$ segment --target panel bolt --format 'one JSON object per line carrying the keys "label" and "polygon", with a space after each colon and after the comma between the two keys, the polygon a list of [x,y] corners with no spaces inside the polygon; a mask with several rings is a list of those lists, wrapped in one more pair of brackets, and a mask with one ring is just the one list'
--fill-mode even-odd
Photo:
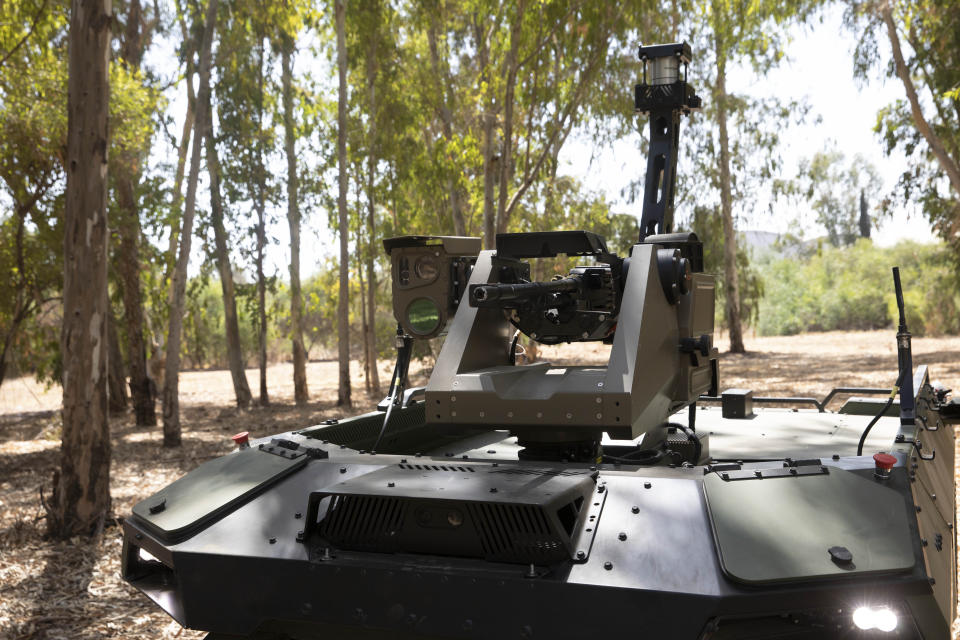
{"label": "panel bolt", "polygon": [[603,566],[605,570],[612,570],[613,566],[612,562],[608,561],[606,561]]}
{"label": "panel bolt", "polygon": [[391,488],[395,487],[395,483],[393,482],[388,482],[387,485],[390,489]]}
{"label": "panel bolt", "polygon": [[634,514],[638,514],[640,510],[638,506],[634,506],[631,508],[631,512]]}
{"label": "panel bolt", "polygon": [[346,467],[340,467],[339,472],[342,474],[346,473],[347,469]]}
{"label": "panel bolt", "polygon": [[833,454],[832,457],[833,460],[839,460],[840,458],[839,454]]}
{"label": "panel bolt", "polygon": [[275,537],[271,537],[270,539],[269,537],[269,543],[271,544],[275,544],[277,540]]}
{"label": "panel bolt", "polygon": [[644,482],[644,487],[645,489],[649,489],[652,487],[652,483],[648,481],[646,482]]}
{"label": "panel bolt", "polygon": [[499,490],[495,487],[491,487],[490,489],[490,493],[497,493],[498,491]]}
{"label": "panel bolt", "polygon": [[921,507],[918,504],[916,507],[916,510],[918,513],[922,511]]}
{"label": "panel bolt", "polygon": [[926,538],[922,538],[921,541],[922,546],[926,547],[927,545],[928,547],[928,541]]}
{"label": "panel bolt", "polygon": [[620,532],[618,536],[619,540],[621,541],[625,541],[627,538],[627,534],[624,532]]}
{"label": "panel bolt", "polygon": [[134,535],[136,540],[141,540],[143,537],[144,536],[140,533],[138,533]]}
{"label": "panel bolt", "polygon": [[294,514],[295,519],[299,519],[302,518],[302,513],[298,512]]}
{"label": "panel bolt", "polygon": [[582,560],[586,557],[586,553],[582,550],[578,550],[580,551],[577,551],[576,556],[578,559]]}

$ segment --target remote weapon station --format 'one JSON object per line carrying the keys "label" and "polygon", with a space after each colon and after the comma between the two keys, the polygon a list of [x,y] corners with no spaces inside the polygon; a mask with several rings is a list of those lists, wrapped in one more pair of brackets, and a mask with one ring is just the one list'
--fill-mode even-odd
{"label": "remote weapon station", "polygon": [[[408,236],[383,241],[391,262],[398,357],[388,397],[373,412],[255,440],[238,433],[236,452],[211,460],[137,505],[124,523],[123,576],[185,627],[209,631],[209,638],[561,638],[614,637],[706,639],[761,638],[947,638],[956,600],[953,428],[945,390],[930,383],[926,366],[913,367],[897,272],[899,369],[893,389],[837,388],[824,399],[755,397],[750,389],[721,389],[714,334],[715,279],[703,270],[702,245],[696,235],[672,229],[680,120],[702,104],[685,77],[692,52],[684,43],[639,48],[644,80],[635,87],[635,110],[649,116],[650,136],[640,236],[626,257],[612,254],[602,237],[588,231],[503,234],[484,252],[477,238]],[[518,336],[546,344],[595,340],[610,345],[606,366],[568,366],[521,362]],[[446,336],[426,387],[409,387],[407,373],[413,341]],[[531,281],[531,262],[566,255],[586,263],[548,282]],[[827,409],[836,394],[852,395],[836,412]]]}

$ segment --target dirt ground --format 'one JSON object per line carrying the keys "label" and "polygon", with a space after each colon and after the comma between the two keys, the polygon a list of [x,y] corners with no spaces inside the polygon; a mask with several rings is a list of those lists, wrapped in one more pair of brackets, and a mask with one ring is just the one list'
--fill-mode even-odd
{"label": "dirt ground", "polygon": [[[5,381],[0,390],[0,639],[63,640],[113,638],[202,638],[204,634],[183,629],[119,578],[120,530],[113,522],[96,541],[78,539],[62,542],[44,540],[41,495],[49,495],[53,471],[58,464],[60,391],[23,378]],[[335,405],[337,379],[337,362],[317,362],[307,365],[312,404],[302,407],[293,406],[292,366],[280,363],[267,369],[271,406],[240,411],[232,406],[232,387],[228,371],[194,371],[181,374],[183,447],[164,450],[159,428],[136,428],[129,414],[113,419],[112,490],[114,513],[122,517],[139,501],[201,463],[232,449],[231,435],[247,429],[256,437],[308,425],[343,413]],[[834,386],[891,386],[896,378],[895,340],[891,331],[809,334],[795,337],[747,338],[747,355],[722,354],[720,388],[747,387],[759,395],[796,395],[822,397]],[[960,337],[914,339],[914,365],[929,364],[932,378],[960,391]],[[542,358],[560,363],[606,361],[604,347],[578,346],[543,349]],[[355,411],[366,410],[380,398],[365,393],[359,366],[352,367]],[[259,388],[258,370],[246,372],[251,389]],[[384,387],[389,380],[391,363],[380,363]],[[413,380],[424,380],[422,365],[413,365]],[[728,346],[722,338],[719,345],[723,352]]]}

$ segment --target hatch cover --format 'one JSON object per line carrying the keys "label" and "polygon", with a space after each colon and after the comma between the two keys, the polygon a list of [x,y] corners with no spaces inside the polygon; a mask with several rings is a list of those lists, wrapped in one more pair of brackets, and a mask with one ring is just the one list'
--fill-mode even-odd
{"label": "hatch cover", "polygon": [[[830,468],[826,474],[773,477],[739,481],[725,480],[716,472],[704,477],[704,490],[721,565],[725,574],[732,579],[744,583],[772,583],[873,573],[910,571],[915,563],[905,499],[895,491],[876,482],[836,468]],[[840,562],[832,558],[830,548],[843,547],[853,555],[849,562]]]}
{"label": "hatch cover", "polygon": [[272,454],[256,448],[249,448],[208,461],[152,496],[136,504],[133,509],[134,514],[149,525],[150,529],[170,541],[190,534],[201,526],[283,477],[303,467],[309,459],[307,455],[291,458]]}

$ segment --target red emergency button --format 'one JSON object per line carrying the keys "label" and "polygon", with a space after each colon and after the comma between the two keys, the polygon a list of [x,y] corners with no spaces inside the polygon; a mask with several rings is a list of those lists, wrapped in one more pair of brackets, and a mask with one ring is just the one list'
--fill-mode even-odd
{"label": "red emergency button", "polygon": [[882,480],[885,480],[889,478],[891,471],[897,460],[895,456],[885,453],[878,453],[873,456],[875,463],[875,477]]}
{"label": "red emergency button", "polygon": [[239,448],[243,449],[249,447],[249,432],[245,431],[236,434],[231,438],[238,446]]}

